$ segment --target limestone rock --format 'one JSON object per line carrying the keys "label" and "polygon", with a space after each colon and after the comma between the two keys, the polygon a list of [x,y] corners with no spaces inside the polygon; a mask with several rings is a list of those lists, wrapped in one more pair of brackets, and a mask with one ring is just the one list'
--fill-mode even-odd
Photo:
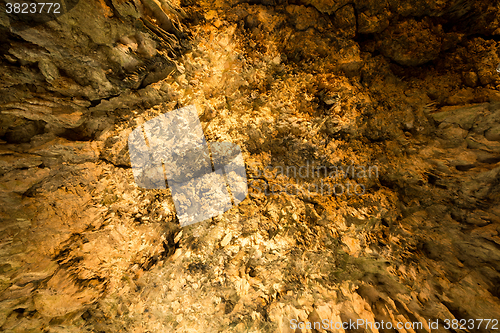
{"label": "limestone rock", "polygon": [[[498,86],[498,7],[487,1],[363,1],[309,0],[294,4],[279,0],[233,1],[78,1],[68,13],[32,27],[0,12],[0,78],[0,331],[12,332],[337,332],[348,321],[396,323],[422,322],[423,327],[405,331],[430,331],[429,322],[495,317],[500,311],[498,282],[500,278],[500,207],[498,187],[500,180],[500,110]],[[206,142],[227,141],[240,146],[245,164],[249,196],[223,214],[181,229],[170,189],[145,189],[135,182],[128,150],[128,137],[139,125],[186,105],[196,105]],[[215,196],[223,192],[214,191],[211,181],[202,181],[198,189]],[[216,179],[232,180],[231,172]],[[161,151],[150,154],[161,161]],[[194,207],[185,199],[183,209]],[[185,168],[195,173],[194,162]]]}
{"label": "limestone rock", "polygon": [[432,23],[424,21],[418,22],[412,18],[401,22],[396,25],[390,27],[381,34],[380,49],[383,54],[402,65],[409,66],[414,66],[421,65],[437,58],[441,50],[442,43],[441,28],[438,26],[433,26]]}

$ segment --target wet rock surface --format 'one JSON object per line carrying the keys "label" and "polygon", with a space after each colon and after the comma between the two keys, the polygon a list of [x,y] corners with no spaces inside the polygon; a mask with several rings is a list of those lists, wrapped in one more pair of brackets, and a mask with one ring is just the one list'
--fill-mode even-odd
{"label": "wet rock surface", "polygon": [[[498,5],[485,1],[352,2],[310,0],[291,4],[280,1],[191,2],[141,1],[81,1],[68,13],[37,27],[18,29],[0,12],[1,41],[0,125],[0,330],[10,332],[295,332],[289,321],[338,322],[361,319],[373,322],[423,322],[422,331],[430,331],[429,320],[500,318],[500,98]],[[250,194],[241,204],[211,220],[180,228],[170,190],[146,190],[135,185],[127,145],[128,136],[135,128],[164,113],[188,105],[196,105],[207,141],[226,141],[240,145],[245,161]]]}

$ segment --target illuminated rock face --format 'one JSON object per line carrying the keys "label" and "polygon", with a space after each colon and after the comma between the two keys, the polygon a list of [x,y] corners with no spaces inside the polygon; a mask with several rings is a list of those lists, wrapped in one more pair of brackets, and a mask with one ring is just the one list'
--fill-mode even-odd
{"label": "illuminated rock face", "polygon": [[[422,330],[445,328],[446,320],[471,320],[476,330],[479,318],[500,319],[500,209],[500,107],[499,44],[492,36],[498,34],[500,9],[488,1],[349,2],[312,0],[294,4],[269,0],[248,2],[80,1],[66,14],[31,28],[0,13],[0,76],[0,330],[8,332],[147,332],[287,332],[319,322],[341,327],[346,322],[422,323]],[[151,189],[136,183],[128,141],[134,130],[170,111],[195,104],[197,119],[210,153],[189,150],[171,159],[205,161],[215,176],[191,187],[213,199],[219,196],[214,184],[223,182],[233,208],[199,223],[183,227],[178,211],[194,209],[188,196],[176,196],[176,186],[164,182],[161,188]],[[168,168],[183,183],[194,177],[200,165],[182,163],[186,169]],[[248,178],[248,193],[239,184]],[[205,202],[207,210],[218,208]]]}

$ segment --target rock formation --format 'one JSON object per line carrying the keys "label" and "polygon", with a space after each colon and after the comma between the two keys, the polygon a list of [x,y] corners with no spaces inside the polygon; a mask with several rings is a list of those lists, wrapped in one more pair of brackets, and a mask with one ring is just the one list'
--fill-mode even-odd
{"label": "rock formation", "polygon": [[[283,0],[221,1],[93,0],[67,3],[63,15],[34,22],[0,10],[0,331],[16,332],[395,332],[388,328],[294,328],[292,323],[347,322],[423,323],[421,328],[404,328],[398,332],[459,332],[457,327],[446,329],[446,320],[467,323],[460,332],[491,332],[494,326],[478,325],[478,319],[500,319],[500,74],[495,70],[500,62],[500,5],[486,0],[403,1]],[[204,222],[180,228],[169,190],[147,190],[135,185],[128,153],[127,136],[138,126],[159,115],[187,105],[196,105],[207,141],[229,141],[242,147],[250,190],[247,198],[232,210]]]}

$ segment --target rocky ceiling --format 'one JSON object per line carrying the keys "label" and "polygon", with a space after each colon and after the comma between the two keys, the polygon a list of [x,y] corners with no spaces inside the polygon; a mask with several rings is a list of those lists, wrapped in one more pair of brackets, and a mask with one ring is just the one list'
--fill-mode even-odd
{"label": "rocky ceiling", "polygon": [[[298,0],[223,0],[90,0],[63,2],[63,14],[55,17],[8,13],[15,0],[3,2],[0,18],[0,331],[8,332],[492,332],[500,329],[500,78],[500,4],[487,0],[398,1]],[[242,148],[249,188],[247,199],[225,213],[181,229],[170,190],[142,189],[135,184],[126,142],[131,131],[152,118],[186,105],[196,105],[207,141],[231,141]],[[376,327],[343,325],[350,322],[371,323]]]}

